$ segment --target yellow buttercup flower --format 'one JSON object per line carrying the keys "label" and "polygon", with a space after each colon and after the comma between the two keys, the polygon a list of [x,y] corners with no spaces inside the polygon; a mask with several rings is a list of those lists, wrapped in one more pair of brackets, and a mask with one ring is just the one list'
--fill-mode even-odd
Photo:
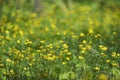
{"label": "yellow buttercup flower", "polygon": [[85,40],[83,40],[82,43],[85,44],[88,42]]}
{"label": "yellow buttercup flower", "polygon": [[98,77],[98,80],[109,80],[109,79],[108,75],[104,74],[100,74]]}
{"label": "yellow buttercup flower", "polygon": [[67,58],[65,59],[69,61],[71,59],[69,57],[65,57]]}
{"label": "yellow buttercup flower", "polygon": [[101,69],[98,67],[93,68],[97,71],[99,71]]}
{"label": "yellow buttercup flower", "polygon": [[80,33],[79,36],[82,37],[86,35],[84,33]]}
{"label": "yellow buttercup flower", "polygon": [[63,65],[67,64],[65,63],[67,62],[62,62]]}
{"label": "yellow buttercup flower", "polygon": [[83,59],[85,58],[82,56],[77,57],[82,60]]}

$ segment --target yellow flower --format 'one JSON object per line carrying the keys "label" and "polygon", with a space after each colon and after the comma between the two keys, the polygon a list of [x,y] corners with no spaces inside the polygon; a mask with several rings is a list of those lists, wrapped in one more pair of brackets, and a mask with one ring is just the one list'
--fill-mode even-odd
{"label": "yellow flower", "polygon": [[104,46],[100,45],[99,44],[99,48],[102,48]]}
{"label": "yellow flower", "polygon": [[66,50],[64,50],[62,51],[66,53],[70,51],[68,49],[64,49]]}
{"label": "yellow flower", "polygon": [[106,47],[103,47],[102,50],[105,51],[109,48]]}
{"label": "yellow flower", "polygon": [[117,64],[114,60],[112,63],[112,66],[117,67],[118,67],[118,62]]}
{"label": "yellow flower", "polygon": [[111,56],[115,58],[117,58],[117,53],[116,52],[112,52],[112,55]]}
{"label": "yellow flower", "polygon": [[106,51],[108,48],[102,45],[99,45],[99,48],[104,51]]}
{"label": "yellow flower", "polygon": [[91,46],[86,46],[86,47],[88,50],[91,49]]}
{"label": "yellow flower", "polygon": [[24,70],[27,70],[26,66],[25,68],[24,66]]}
{"label": "yellow flower", "polygon": [[67,55],[71,55],[71,52],[68,52]]}
{"label": "yellow flower", "polygon": [[97,71],[99,71],[101,69],[98,67],[93,68]]}
{"label": "yellow flower", "polygon": [[67,63],[63,61],[62,64],[65,65]]}
{"label": "yellow flower", "polygon": [[82,41],[83,45],[84,44],[88,42],[85,40]]}
{"label": "yellow flower", "polygon": [[45,30],[46,32],[49,31],[48,27],[45,27]]}
{"label": "yellow flower", "polygon": [[71,59],[69,57],[65,57],[67,58],[65,59],[69,61]]}
{"label": "yellow flower", "polygon": [[0,68],[4,67],[4,64],[0,64]]}
{"label": "yellow flower", "polygon": [[9,34],[9,31],[7,30],[4,32],[7,34]]}
{"label": "yellow flower", "polygon": [[20,40],[17,40],[17,43],[20,44]]}
{"label": "yellow flower", "polygon": [[114,32],[113,31],[113,35],[116,35],[118,33]]}
{"label": "yellow flower", "polygon": [[85,47],[83,47],[82,50],[86,51],[87,48]]}
{"label": "yellow flower", "polygon": [[85,54],[85,50],[82,50],[81,53],[84,54]]}
{"label": "yellow flower", "polygon": [[101,53],[102,56],[105,57],[106,57],[106,54],[105,53]]}
{"label": "yellow flower", "polygon": [[79,56],[79,60],[80,58],[81,60],[85,58],[83,56]]}
{"label": "yellow flower", "polygon": [[31,63],[29,63],[29,66],[32,67],[34,65]]}
{"label": "yellow flower", "polygon": [[25,44],[27,45],[32,44],[32,41],[31,41],[27,39],[26,40]]}
{"label": "yellow flower", "polygon": [[111,60],[106,60],[107,63],[111,62],[109,61]]}
{"label": "yellow flower", "polygon": [[59,49],[61,47],[58,45],[56,45],[56,48]]}
{"label": "yellow flower", "polygon": [[83,47],[83,45],[81,43],[79,46],[79,49],[82,49]]}
{"label": "yellow flower", "polygon": [[13,74],[14,74],[14,70],[10,70],[10,73]]}
{"label": "yellow flower", "polygon": [[100,74],[98,77],[98,80],[109,80],[109,79],[108,75],[104,74]]}
{"label": "yellow flower", "polygon": [[20,29],[19,33],[22,37],[23,36],[24,32],[21,30]]}
{"label": "yellow flower", "polygon": [[94,33],[92,29],[90,29],[89,32],[91,34],[93,34]]}
{"label": "yellow flower", "polygon": [[9,58],[5,60],[8,62],[12,62],[11,61]]}
{"label": "yellow flower", "polygon": [[60,35],[59,31],[58,33],[55,34]]}
{"label": "yellow flower", "polygon": [[118,58],[120,55],[118,52],[117,54]]}
{"label": "yellow flower", "polygon": [[63,48],[68,48],[68,45],[67,44],[63,44]]}
{"label": "yellow flower", "polygon": [[10,36],[6,36],[6,40],[9,40],[7,41],[11,40]]}
{"label": "yellow flower", "polygon": [[45,40],[43,40],[39,41],[43,44],[45,43]]}
{"label": "yellow flower", "polygon": [[86,35],[84,33],[80,33],[79,36],[82,37]]}

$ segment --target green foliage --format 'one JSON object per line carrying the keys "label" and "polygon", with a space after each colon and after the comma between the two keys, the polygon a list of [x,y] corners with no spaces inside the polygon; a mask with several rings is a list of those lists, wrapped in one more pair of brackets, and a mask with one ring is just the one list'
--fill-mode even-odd
{"label": "green foliage", "polygon": [[[34,12],[34,1],[24,0],[18,0],[18,2],[12,0],[7,2],[3,2],[1,9],[2,10],[0,20],[0,79],[7,80],[110,80],[108,79],[115,80],[120,80],[120,48],[119,50],[120,42],[120,28],[119,30],[120,22],[120,11],[116,3],[113,3],[101,0],[100,2],[95,0],[92,2],[83,1],[81,0],[80,3],[73,1],[72,5],[72,9],[68,9],[64,12],[61,5],[65,6],[64,1],[59,3],[57,0],[52,2],[42,1],[43,3],[44,9],[43,13]],[[101,1],[106,4],[101,10]],[[112,6],[108,5],[109,4],[116,4]],[[18,5],[16,4],[21,3]]]}

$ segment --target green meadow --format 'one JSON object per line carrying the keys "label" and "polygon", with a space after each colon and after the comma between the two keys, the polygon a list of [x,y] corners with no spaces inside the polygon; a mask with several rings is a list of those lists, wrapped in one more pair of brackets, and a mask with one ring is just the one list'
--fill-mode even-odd
{"label": "green meadow", "polygon": [[49,0],[44,1],[40,0],[38,4],[31,0],[18,0],[18,2],[14,0],[0,0],[0,80],[120,80],[120,5],[119,0],[90,0],[73,0],[71,3],[60,0],[53,0],[49,1]]}

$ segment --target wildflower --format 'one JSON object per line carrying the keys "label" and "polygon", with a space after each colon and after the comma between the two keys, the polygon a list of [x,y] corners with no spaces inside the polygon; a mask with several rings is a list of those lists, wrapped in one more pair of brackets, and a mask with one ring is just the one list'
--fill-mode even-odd
{"label": "wildflower", "polygon": [[62,43],[65,41],[61,40],[58,42]]}
{"label": "wildflower", "polygon": [[85,44],[88,42],[85,40],[83,40],[82,43]]}
{"label": "wildflower", "polygon": [[113,31],[113,35],[116,35],[118,33],[114,32]]}
{"label": "wildflower", "polygon": [[93,68],[97,71],[99,71],[101,69],[98,67]]}
{"label": "wildflower", "polygon": [[10,62],[12,61],[8,58],[7,60],[6,58],[6,62]]}
{"label": "wildflower", "polygon": [[98,37],[101,37],[101,34],[97,34]]}
{"label": "wildflower", "polygon": [[55,34],[60,35],[59,31],[58,33]]}
{"label": "wildflower", "polygon": [[57,27],[53,24],[51,26],[51,28],[55,29],[53,28]]}
{"label": "wildflower", "polygon": [[106,47],[103,47],[102,50],[105,51],[109,48]]}
{"label": "wildflower", "polygon": [[42,47],[44,46],[39,46],[40,49],[44,48]]}
{"label": "wildflower", "polygon": [[48,27],[45,27],[45,31],[48,32],[49,31]]}
{"label": "wildflower", "polygon": [[117,58],[117,53],[116,52],[112,52],[112,55],[111,56],[115,58]]}
{"label": "wildflower", "polygon": [[97,38],[102,37],[100,36],[102,35],[98,34],[94,36],[96,37],[94,38]]}
{"label": "wildflower", "polygon": [[90,44],[92,44],[92,41],[89,41]]}
{"label": "wildflower", "polygon": [[105,57],[106,57],[106,54],[105,53],[101,53],[102,56]]}
{"label": "wildflower", "polygon": [[79,56],[79,60],[80,58],[81,60],[85,58],[83,56]]}
{"label": "wildflower", "polygon": [[20,40],[17,40],[17,43],[20,44]]}
{"label": "wildflower", "polygon": [[91,49],[91,46],[86,46],[87,50]]}
{"label": "wildflower", "polygon": [[27,70],[26,66],[25,68],[24,66],[24,70]]}
{"label": "wildflower", "polygon": [[82,37],[86,35],[84,33],[80,33],[79,36]]}
{"label": "wildflower", "polygon": [[9,31],[7,30],[4,32],[7,34],[9,34]]}
{"label": "wildflower", "polygon": [[72,35],[72,38],[77,38],[77,36],[76,35]]}
{"label": "wildflower", "polygon": [[99,45],[99,48],[104,51],[106,51],[108,48],[102,45]]}
{"label": "wildflower", "polygon": [[117,54],[118,58],[120,55],[118,52]]}
{"label": "wildflower", "polygon": [[111,62],[109,61],[111,60],[106,60],[107,63]]}
{"label": "wildflower", "polygon": [[13,74],[14,74],[14,70],[10,70],[10,73]]}
{"label": "wildflower", "polygon": [[56,45],[56,48],[59,49],[61,47],[58,45]]}
{"label": "wildflower", "polygon": [[4,66],[4,64],[0,64],[0,68],[3,68]]}
{"label": "wildflower", "polygon": [[65,65],[67,63],[63,61],[62,64]]}
{"label": "wildflower", "polygon": [[94,33],[92,29],[90,29],[89,32],[91,34],[93,34]]}
{"label": "wildflower", "polygon": [[29,66],[32,67],[34,65],[31,63],[29,63]]}
{"label": "wildflower", "polygon": [[8,36],[6,36],[6,40],[8,40],[8,41],[12,39]]}
{"label": "wildflower", "polygon": [[79,46],[79,49],[82,49],[83,47],[83,45],[81,43]]}
{"label": "wildflower", "polygon": [[71,52],[68,52],[67,55],[71,55]]}
{"label": "wildflower", "polygon": [[26,57],[26,60],[30,60],[29,57]]}
{"label": "wildflower", "polygon": [[85,50],[83,50],[80,52],[84,54],[85,52]]}
{"label": "wildflower", "polygon": [[25,43],[27,45],[32,44],[32,41],[31,41],[27,39]]}
{"label": "wildflower", "polygon": [[63,48],[68,48],[68,45],[67,44],[63,44]]}
{"label": "wildflower", "polygon": [[42,50],[38,50],[36,51],[40,53],[41,51]]}
{"label": "wildflower", "polygon": [[100,74],[98,77],[98,80],[109,80],[109,79],[108,75],[104,74]]}
{"label": "wildflower", "polygon": [[65,59],[69,61],[71,59],[69,57],[65,57],[67,58]]}
{"label": "wildflower", "polygon": [[9,74],[10,73],[3,72],[4,77],[5,76],[8,76]]}
{"label": "wildflower", "polygon": [[66,34],[65,30],[63,33],[64,37]]}
{"label": "wildflower", "polygon": [[114,61],[111,63],[113,65],[111,66],[118,67],[118,63]]}
{"label": "wildflower", "polygon": [[20,29],[19,33],[22,37],[23,36],[24,32],[21,30]]}
{"label": "wildflower", "polygon": [[99,48],[102,48],[104,46],[100,45],[99,44]]}
{"label": "wildflower", "polygon": [[70,51],[68,49],[64,49],[66,50],[64,50],[62,51],[66,53]]}

